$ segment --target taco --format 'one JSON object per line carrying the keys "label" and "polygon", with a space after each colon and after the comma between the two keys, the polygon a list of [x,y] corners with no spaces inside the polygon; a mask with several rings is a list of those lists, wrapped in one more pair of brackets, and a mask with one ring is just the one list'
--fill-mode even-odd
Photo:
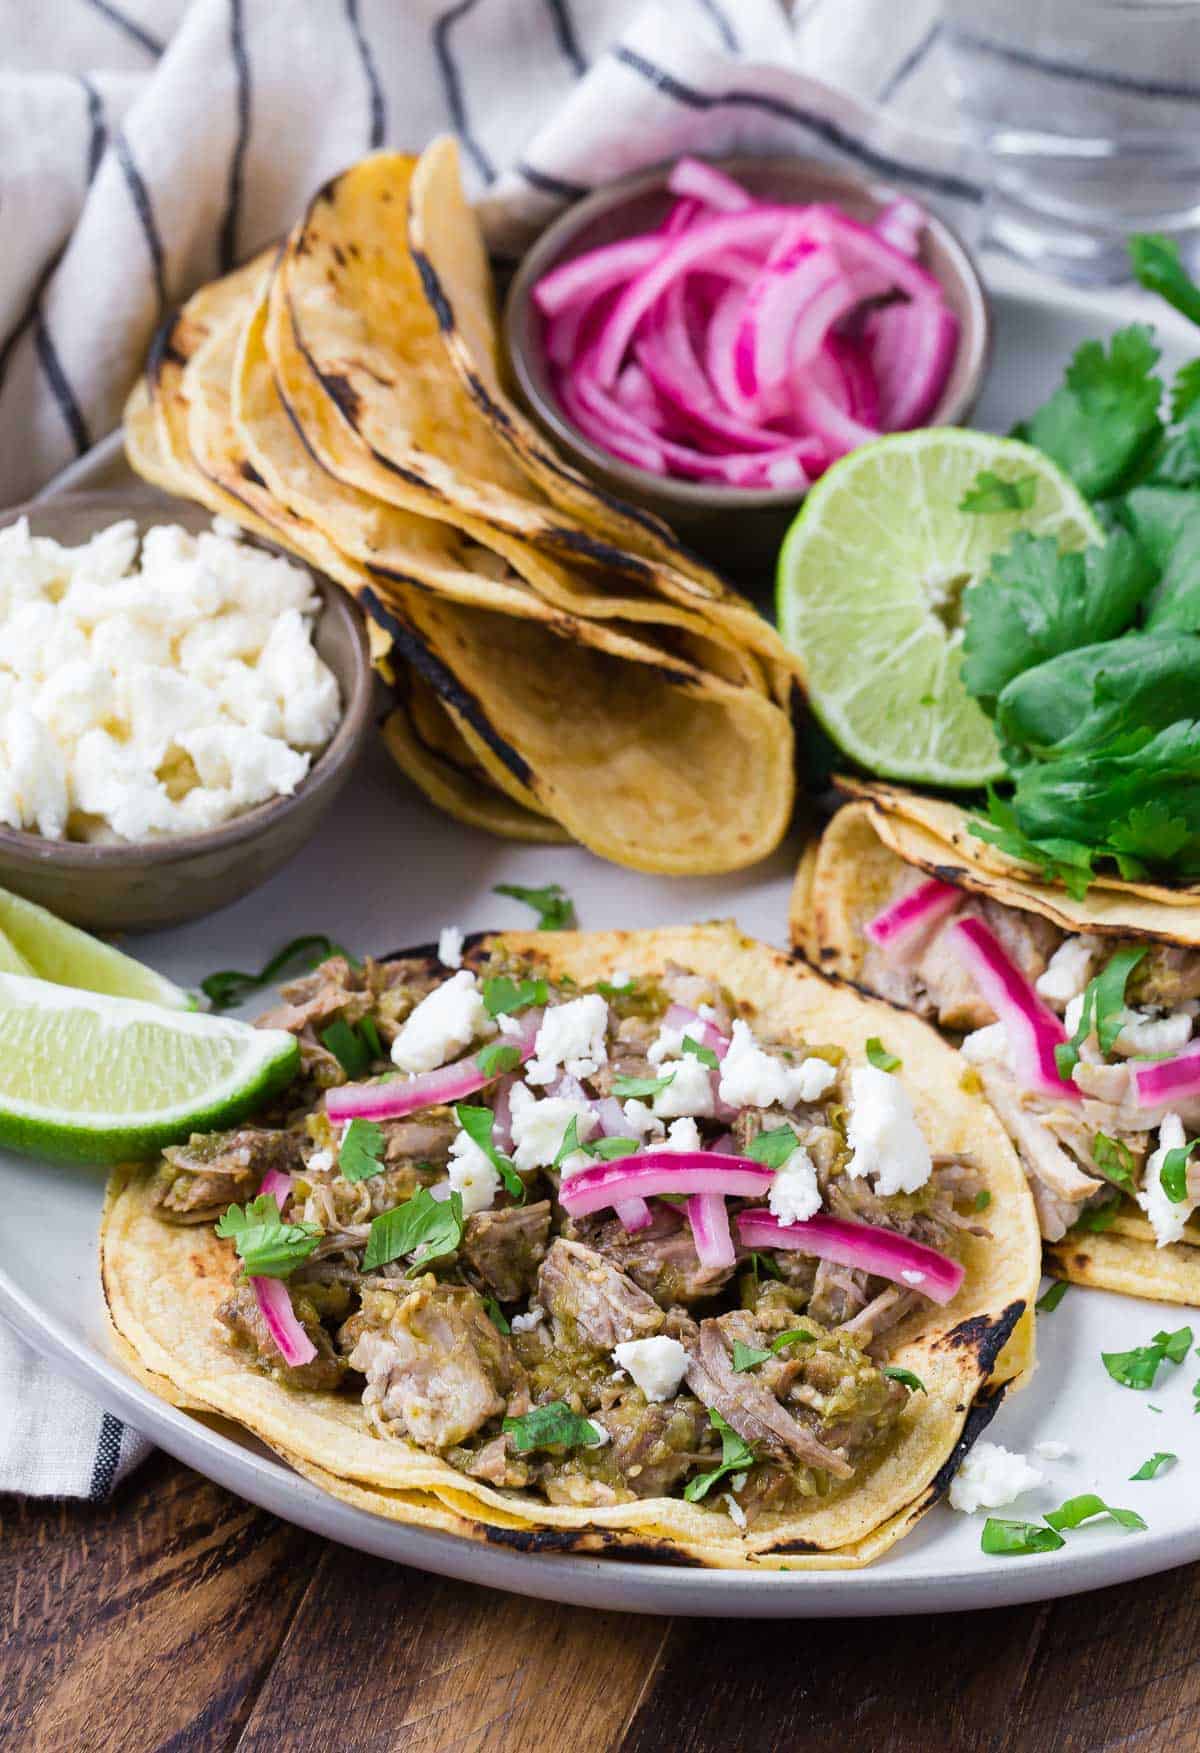
{"label": "taco", "polygon": [[1200,1130],[1200,910],[1145,884],[1096,884],[1081,900],[1050,884],[998,870],[992,848],[976,856],[964,811],[893,788],[861,786],[828,826],[793,907],[792,938],[823,968],[934,1022],[955,1041],[1016,1146],[1030,1180],[1051,1270],[1073,1281],[1171,1302],[1200,1302],[1200,1163],[1192,1166],[1190,1141]]}
{"label": "taco", "polygon": [[[1037,1223],[1017,1158],[987,1105],[962,1087],[957,1056],[927,1027],[721,925],[604,934],[512,933],[473,939],[455,973],[421,950],[354,967],[339,957],[285,990],[272,1020],[300,1037],[302,1080],[251,1125],[169,1149],[161,1162],[114,1176],[102,1231],[103,1280],[113,1323],[152,1384],[244,1425],[336,1495],[396,1518],[442,1526],[449,1515],[480,1537],[524,1547],[678,1557],[720,1566],[831,1567],[861,1564],[886,1549],[936,1500],[1011,1380],[1032,1366],[1032,1306],[1039,1270]],[[869,1062],[878,1035],[897,1059],[892,1073]]]}

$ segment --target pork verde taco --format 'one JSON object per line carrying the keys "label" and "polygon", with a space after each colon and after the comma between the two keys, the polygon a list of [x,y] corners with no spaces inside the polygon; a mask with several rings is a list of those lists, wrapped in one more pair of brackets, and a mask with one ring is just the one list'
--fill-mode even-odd
{"label": "pork verde taco", "polygon": [[936,1500],[1011,1380],[1030,1368],[1039,1250],[1033,1206],[1015,1154],[986,1102],[963,1087],[957,1055],[926,1026],[720,924],[645,932],[494,934],[473,941],[454,970],[422,951],[356,965],[339,956],[287,989],[270,1022],[299,1036],[301,1079],[250,1124],[166,1150],[159,1162],[114,1177],[102,1232],[103,1281],[114,1324],[149,1382],[175,1399],[236,1418],[332,1493],[386,1515],[532,1548],[675,1556],[720,1566],[826,1567],[862,1564],[889,1546]]}
{"label": "pork verde taco", "polygon": [[[895,788],[860,787],[827,828],[793,900],[793,939],[818,965],[932,1021],[954,1040],[1015,1145],[1030,1181],[1051,1268],[1058,1276],[1128,1294],[1184,1303],[1200,1302],[1200,1165],[1192,1155],[1200,1124],[1200,908],[1134,885],[1095,885],[1080,900],[1051,884],[997,869],[993,856],[974,858],[962,811],[944,816]],[[944,820],[956,828],[954,839],[937,831]]]}

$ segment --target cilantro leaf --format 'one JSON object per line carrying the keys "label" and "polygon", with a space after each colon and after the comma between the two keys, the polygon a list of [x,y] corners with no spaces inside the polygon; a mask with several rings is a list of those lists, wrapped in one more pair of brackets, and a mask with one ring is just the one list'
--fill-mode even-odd
{"label": "cilantro leaf", "polygon": [[476,1064],[482,1074],[490,1080],[515,1068],[521,1062],[521,1050],[512,1043],[498,1041],[487,1044],[476,1056]]}
{"label": "cilantro leaf", "polygon": [[1071,1228],[1092,1233],[1102,1233],[1111,1228],[1120,1211],[1120,1201],[1116,1198],[1101,1204],[1085,1208]]}
{"label": "cilantro leaf", "polygon": [[719,1069],[719,1061],[715,1052],[710,1048],[699,1043],[690,1036],[684,1035],[681,1044],[681,1054],[695,1057],[700,1063],[713,1070]]}
{"label": "cilantro leaf", "polygon": [[1051,884],[1059,883],[1077,900],[1083,900],[1091,881],[1094,851],[1081,843],[1052,838],[1035,842],[1021,830],[1012,803],[989,790],[987,817],[969,817],[968,826],[972,834],[1013,858],[1027,863],[1039,870],[1044,881]]}
{"label": "cilantro leaf", "polygon": [[1188,1326],[1171,1332],[1161,1331],[1154,1335],[1150,1344],[1122,1353],[1102,1353],[1102,1360],[1110,1376],[1122,1386],[1140,1391],[1153,1388],[1159,1369],[1164,1361],[1177,1365],[1184,1362],[1193,1340],[1193,1330]]}
{"label": "cilantro leaf", "polygon": [[986,1188],[980,1190],[975,1196],[973,1203],[973,1209],[977,1212],[982,1212],[988,1208],[992,1201],[992,1193]]}
{"label": "cilantro leaf", "polygon": [[1192,322],[1200,326],[1200,289],[1191,278],[1181,259],[1179,246],[1176,240],[1164,234],[1134,234],[1128,241],[1128,250],[1135,277],[1146,290],[1156,293]]}
{"label": "cilantro leaf", "polygon": [[320,1041],[337,1060],[348,1078],[352,1081],[361,1077],[369,1070],[373,1057],[371,1044],[361,1025],[357,1028],[348,1023],[344,1017],[339,1017],[319,1035]]}
{"label": "cilantro leaf", "polygon": [[[1200,493],[1180,490],[1178,485],[1149,482],[1126,494],[1121,502],[1121,521],[1129,527],[1154,570],[1157,581],[1145,600],[1144,629],[1149,632],[1200,632]],[[1170,455],[1178,461],[1180,450],[1178,444],[1168,447]]]}
{"label": "cilantro leaf", "polygon": [[1095,1164],[1108,1180],[1125,1189],[1132,1191],[1135,1177],[1135,1161],[1131,1152],[1124,1142],[1099,1132],[1094,1139],[1092,1152]]}
{"label": "cilantro leaf", "polygon": [[889,1073],[894,1072],[902,1066],[902,1060],[888,1051],[878,1037],[870,1037],[866,1043],[866,1056],[870,1065],[876,1069]]}
{"label": "cilantro leaf", "polygon": [[1056,1510],[1047,1513],[1044,1518],[1047,1524],[1056,1531],[1074,1529],[1098,1517],[1107,1517],[1126,1531],[1145,1531],[1148,1525],[1137,1512],[1110,1506],[1095,1493],[1085,1493],[1067,1500]]}
{"label": "cilantro leaf", "polygon": [[911,1391],[927,1393],[925,1385],[921,1379],[913,1372],[900,1366],[884,1365],[882,1371],[884,1375],[899,1382]]}
{"label": "cilantro leaf", "polygon": [[493,1141],[494,1116],[492,1110],[485,1107],[460,1104],[453,1109],[459,1126],[487,1157],[497,1171],[507,1191],[517,1203],[524,1203],[526,1189],[520,1175],[511,1159],[497,1148]]}
{"label": "cilantro leaf", "polygon": [[341,955],[356,966],[345,950],[326,934],[309,934],[294,938],[273,954],[258,972],[251,973],[234,970],[223,970],[207,976],[200,984],[200,989],[209,1000],[213,1010],[222,1011],[235,1006],[255,991],[274,982],[295,964],[295,972],[311,970],[330,957]]}
{"label": "cilantro leaf", "polygon": [[581,1152],[588,1157],[602,1161],[613,1161],[637,1153],[642,1147],[637,1139],[625,1136],[610,1136],[597,1139],[587,1143],[580,1141],[578,1134],[578,1117],[573,1115],[568,1123],[552,1166],[558,1168],[573,1155]]}
{"label": "cilantro leaf", "polygon": [[1200,691],[1200,638],[1190,633],[1133,634],[1070,651],[1028,670],[1004,687],[996,706],[996,727],[1005,748],[1025,759],[1030,752],[1042,760],[1060,759],[1075,753],[1087,754],[1120,740],[1156,731],[1193,714]]}
{"label": "cilantro leaf", "polygon": [[785,1125],[775,1129],[760,1133],[746,1148],[743,1155],[773,1170],[779,1170],[799,1146],[799,1137],[791,1126]]}
{"label": "cilantro leaf", "polygon": [[1160,355],[1147,325],[1135,324],[1114,333],[1107,354],[1100,340],[1088,340],[1077,349],[1065,374],[1065,382],[1022,427],[1020,435],[1045,452],[1068,473],[1088,498],[1099,498],[1116,491],[1161,434],[1158,411],[1163,385],[1153,372]]}
{"label": "cilantro leaf", "polygon": [[538,915],[538,929],[546,931],[573,929],[577,924],[574,903],[559,884],[553,883],[540,888],[534,888],[513,884],[494,885],[493,893],[515,899],[533,908]]}
{"label": "cilantro leaf", "polygon": [[[1148,478],[1149,484],[1177,489],[1194,489],[1200,486],[1200,409],[1194,400],[1173,414],[1178,425],[1169,434]],[[1200,374],[1196,375],[1196,395],[1200,398]],[[1181,375],[1176,380],[1175,392],[1178,392]],[[1200,361],[1193,361],[1193,365],[1200,365]]]}
{"label": "cilantro leaf", "polygon": [[1112,1049],[1123,1025],[1125,1008],[1125,990],[1128,976],[1149,951],[1146,945],[1117,951],[1099,975],[1090,980],[1085,988],[1079,1022],[1070,1040],[1055,1047],[1055,1059],[1060,1076],[1069,1080],[1079,1058],[1079,1049],[1091,1034],[1096,1035],[1101,1052],[1107,1055]]}
{"label": "cilantro leaf", "polygon": [[1069,1283],[1065,1280],[1055,1280],[1036,1302],[1035,1307],[1037,1312],[1047,1314],[1054,1311],[1059,1305],[1069,1289]]}
{"label": "cilantro leaf", "polygon": [[1158,575],[1138,541],[1127,529],[1114,529],[1103,546],[1091,546],[1080,552],[1060,552],[1055,539],[1018,531],[1009,547],[994,556],[987,575],[964,592],[963,683],[989,712],[1008,683],[1034,667],[1065,652],[1114,638],[1132,625],[1139,605],[1153,586]]}
{"label": "cilantro leaf", "polygon": [[816,1336],[804,1329],[792,1329],[776,1336],[766,1348],[750,1347],[740,1340],[734,1339],[732,1358],[732,1368],[735,1373],[744,1373],[768,1360],[772,1356],[796,1342],[814,1342]]}
{"label": "cilantro leaf", "polygon": [[642,1078],[630,1076],[617,1075],[613,1077],[612,1092],[615,1097],[622,1099],[632,1098],[641,1099],[655,1096],[670,1086],[676,1074],[672,1072],[665,1076],[656,1078]]}
{"label": "cilantro leaf", "polygon": [[602,1441],[602,1434],[592,1422],[572,1410],[565,1402],[557,1401],[535,1407],[528,1413],[518,1417],[504,1418],[502,1427],[512,1438],[514,1448],[520,1453],[551,1447],[596,1446]]}
{"label": "cilantro leaf", "polygon": [[1056,1550],[1064,1546],[1065,1542],[1060,1534],[1046,1525],[989,1516],[984,1523],[981,1538],[981,1551],[992,1556],[1036,1554]]}
{"label": "cilantro leaf", "polygon": [[485,1296],[483,1300],[485,1309],[489,1319],[498,1332],[505,1335],[511,1334],[511,1325],[505,1315],[498,1301],[492,1296]]}
{"label": "cilantro leaf", "polygon": [[372,1222],[362,1264],[363,1271],[368,1272],[403,1256],[420,1251],[407,1270],[406,1276],[412,1277],[420,1273],[428,1262],[454,1252],[462,1239],[464,1220],[461,1194],[453,1191],[446,1200],[435,1200],[427,1188],[420,1188],[408,1201],[377,1216]]}
{"label": "cilantro leaf", "polygon": [[684,1489],[684,1496],[689,1502],[701,1501],[721,1478],[747,1470],[755,1464],[757,1457],[753,1447],[742,1439],[716,1410],[709,1410],[709,1425],[722,1436],[722,1455],[720,1464],[717,1468],[693,1478]]}
{"label": "cilantro leaf", "polygon": [[1171,416],[1174,421],[1182,421],[1200,401],[1200,359],[1194,359],[1180,368],[1173,381],[1171,393]]}
{"label": "cilantro leaf", "polygon": [[1160,1183],[1169,1200],[1174,1203],[1182,1203],[1188,1196],[1188,1165],[1195,1150],[1200,1143],[1200,1137],[1181,1147],[1171,1149],[1166,1155],[1160,1168]]}
{"label": "cilantro leaf", "polygon": [[386,1165],[382,1159],[385,1146],[385,1136],[381,1126],[367,1119],[357,1118],[350,1121],[342,1138],[338,1155],[339,1172],[347,1181],[358,1182],[371,1178],[382,1172]]}
{"label": "cilantro leaf", "polygon": [[1152,1480],[1178,1462],[1178,1456],[1170,1452],[1154,1452],[1130,1477],[1132,1481],[1145,1481]]}
{"label": "cilantro leaf", "polygon": [[1005,480],[992,470],[980,470],[971,487],[966,490],[958,506],[959,510],[967,513],[986,514],[1029,509],[1035,501],[1037,480],[1033,474]]}
{"label": "cilantro leaf", "polygon": [[501,1015],[513,1015],[533,1006],[543,1006],[548,1002],[549,990],[548,982],[543,979],[525,979],[518,982],[505,975],[487,977],[481,984],[481,996],[489,1017],[494,1019]]}
{"label": "cilantro leaf", "polygon": [[306,1222],[284,1222],[275,1195],[261,1194],[243,1208],[232,1204],[214,1226],[217,1236],[233,1240],[235,1249],[243,1264],[243,1278],[259,1277],[286,1278],[313,1253],[323,1233],[319,1226]]}

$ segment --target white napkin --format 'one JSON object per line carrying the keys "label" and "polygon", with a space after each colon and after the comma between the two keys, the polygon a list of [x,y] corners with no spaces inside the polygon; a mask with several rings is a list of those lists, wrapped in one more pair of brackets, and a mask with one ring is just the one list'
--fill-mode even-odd
{"label": "white napkin", "polygon": [[[565,203],[601,181],[680,153],[744,150],[822,155],[908,186],[969,228],[983,193],[971,153],[956,139],[932,0],[811,0],[788,11],[766,0],[262,0],[0,0],[0,216],[0,503],[18,503],[114,427],[158,319],[202,282],[237,263],[290,226],[310,192],[345,164],[378,146],[418,147],[438,132],[455,129],[496,251],[512,254]],[[149,1446],[30,1356],[0,1322],[0,1492],[102,1498]]]}

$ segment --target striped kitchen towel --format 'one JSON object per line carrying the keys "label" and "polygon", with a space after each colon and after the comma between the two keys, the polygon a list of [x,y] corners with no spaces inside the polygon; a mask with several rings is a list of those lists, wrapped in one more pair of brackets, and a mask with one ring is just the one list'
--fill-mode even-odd
{"label": "striped kitchen towel", "polygon": [[[908,186],[968,224],[982,197],[978,174],[954,132],[931,0],[810,0],[788,9],[772,0],[311,0],[0,0],[0,224],[0,505],[25,499],[114,427],[158,319],[199,284],[239,262],[291,225],[308,194],[341,166],[382,145],[414,149],[442,130],[456,130],[495,252],[512,257],[565,203],[608,178],[688,150],[713,154],[740,149],[824,155]],[[30,1353],[0,1322],[0,1491],[101,1499],[149,1446]]]}

